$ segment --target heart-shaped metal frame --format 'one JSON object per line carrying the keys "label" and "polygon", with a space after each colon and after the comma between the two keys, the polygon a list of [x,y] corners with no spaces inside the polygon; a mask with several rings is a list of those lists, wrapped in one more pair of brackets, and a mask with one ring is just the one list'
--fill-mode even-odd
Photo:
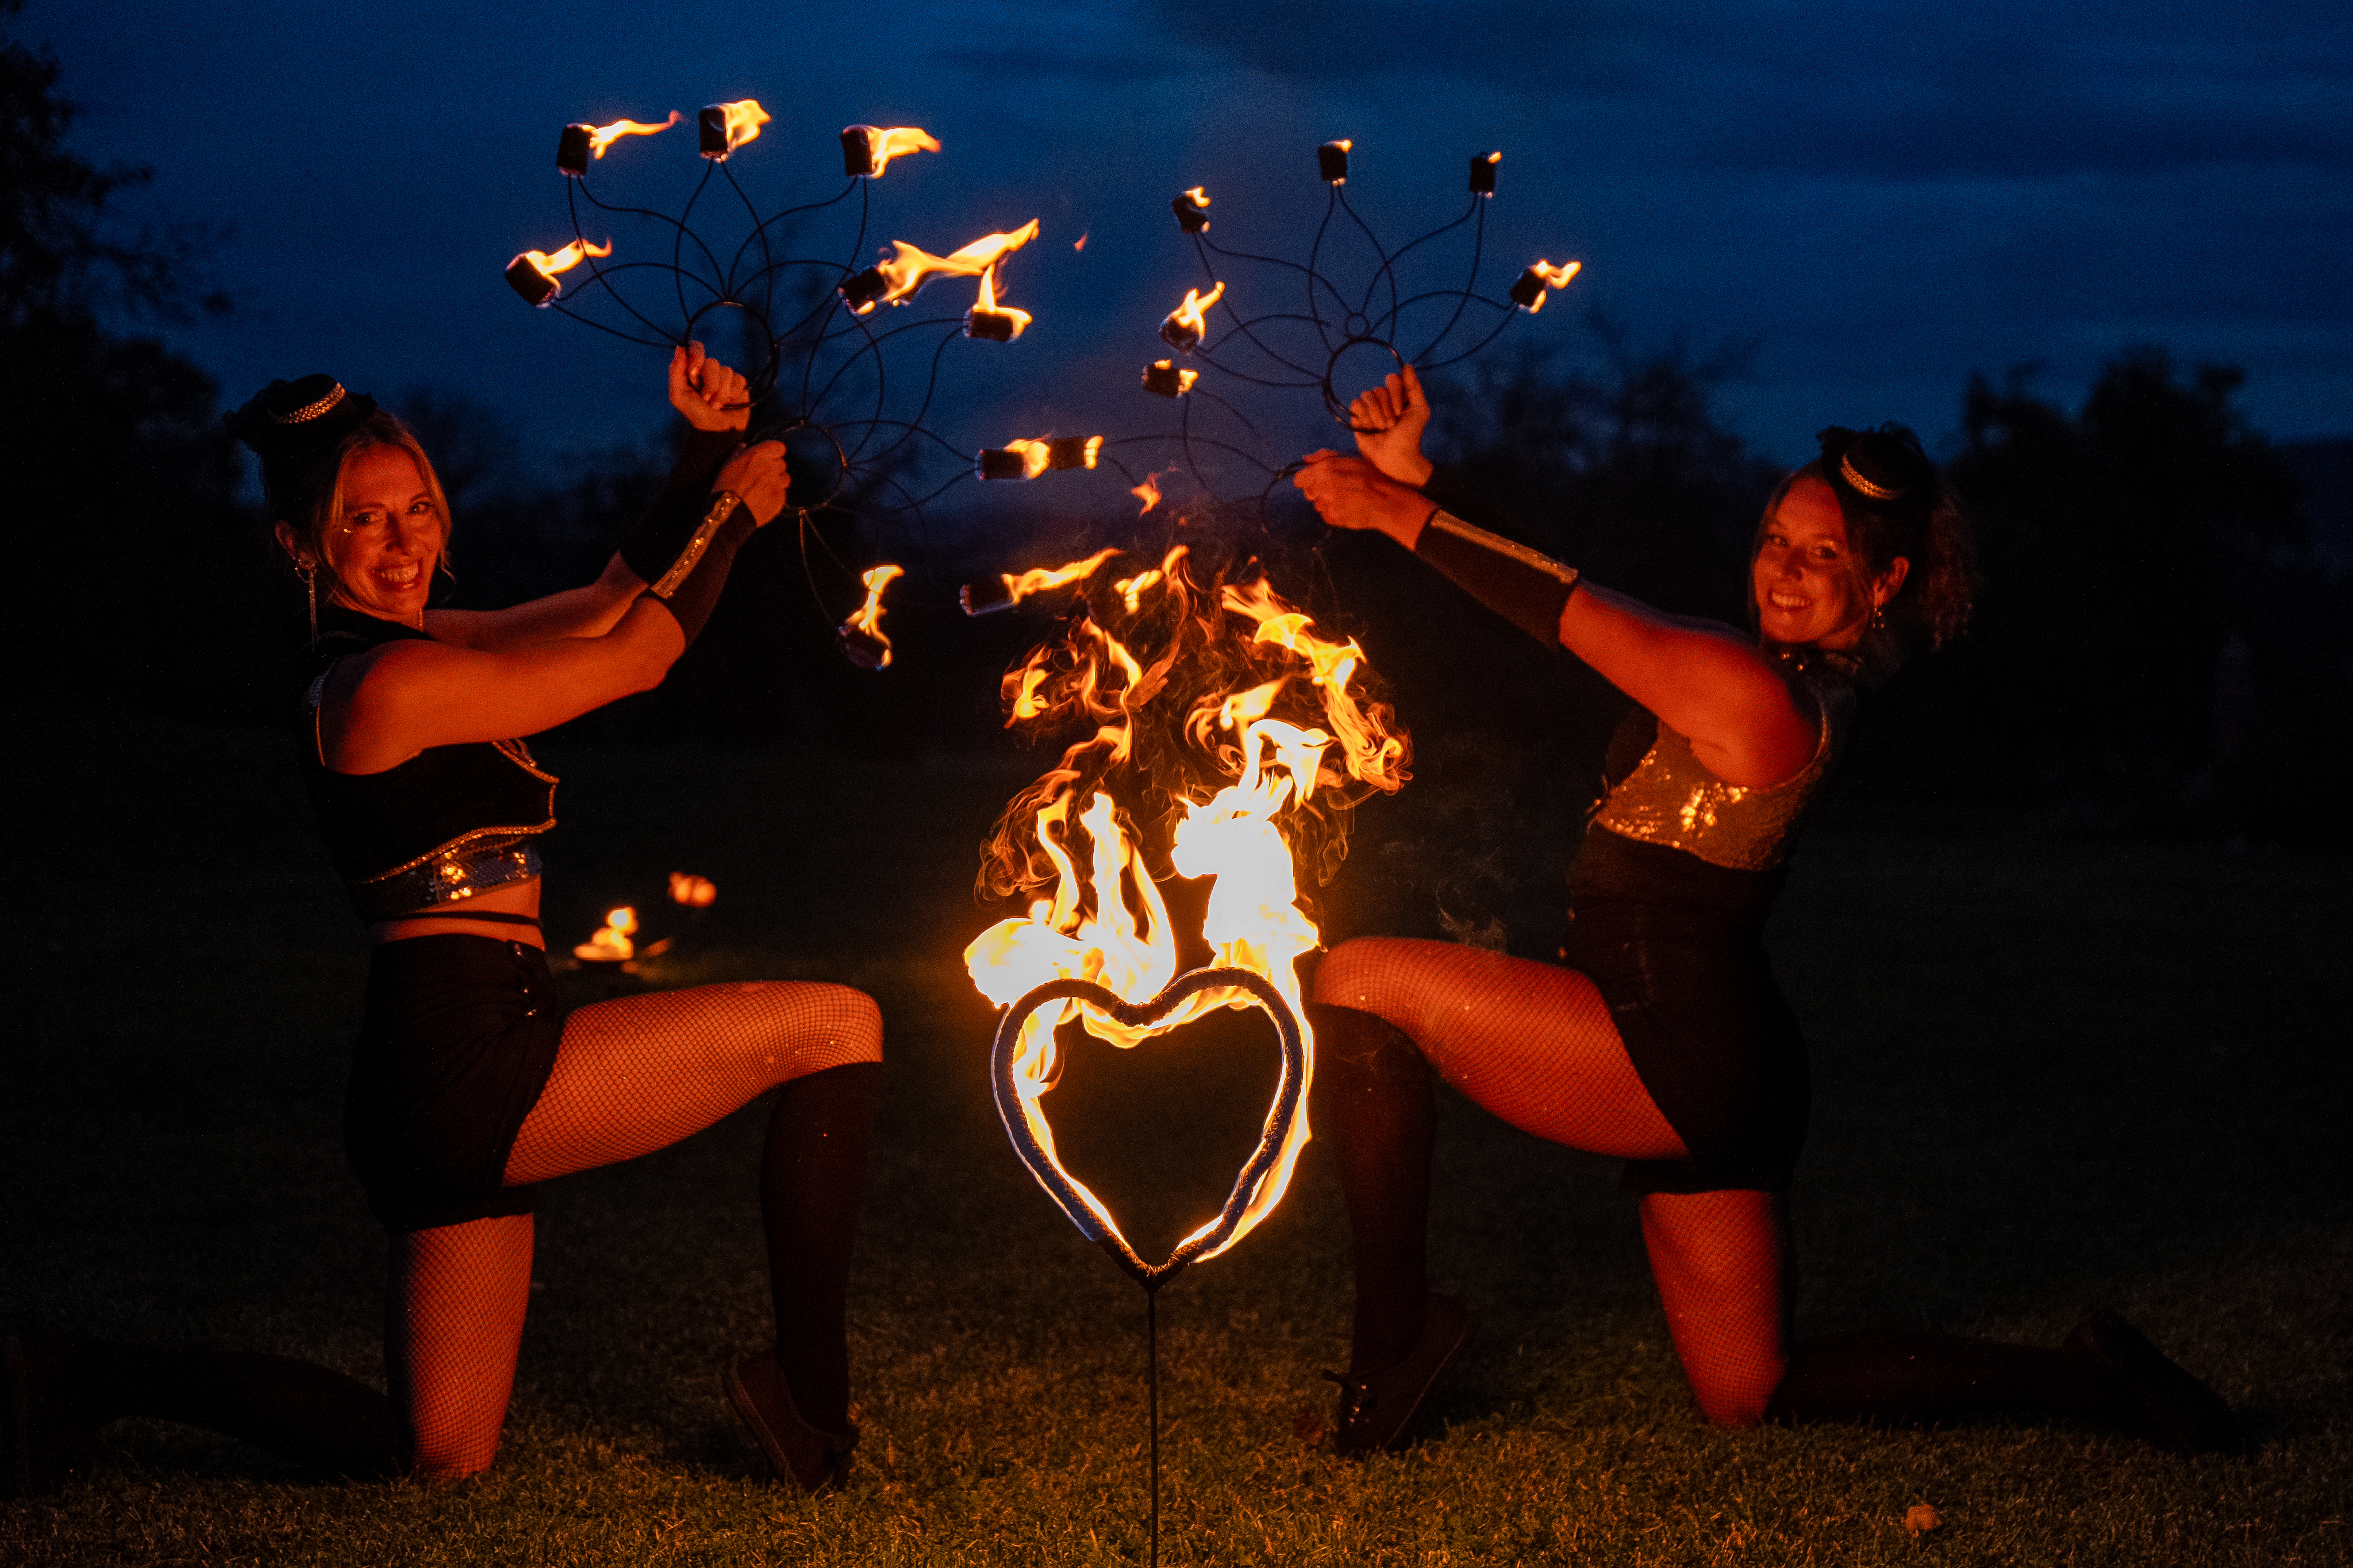
{"label": "heart-shaped metal frame", "polygon": [[[1197,1257],[1229,1238],[1261,1182],[1276,1164],[1296,1115],[1306,1068],[1301,1022],[1271,983],[1252,972],[1230,967],[1209,967],[1181,974],[1147,1003],[1131,1005],[1100,984],[1077,979],[1056,980],[1029,990],[1002,1015],[994,1037],[991,1063],[996,1103],[1017,1154],[1073,1224],[1151,1293]],[[1116,1230],[1104,1227],[1065,1174],[1056,1167],[1029,1129],[1014,1072],[1016,1047],[1025,1022],[1039,1009],[1058,1001],[1079,1000],[1132,1027],[1149,1027],[1194,994],[1216,987],[1243,992],[1274,1022],[1285,1067],[1257,1149],[1243,1167],[1215,1224],[1181,1242],[1166,1260],[1155,1265],[1145,1261]]]}

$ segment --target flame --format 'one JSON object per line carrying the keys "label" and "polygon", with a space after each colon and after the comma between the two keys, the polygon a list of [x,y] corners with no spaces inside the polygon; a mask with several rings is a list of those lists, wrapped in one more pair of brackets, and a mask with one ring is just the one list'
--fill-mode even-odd
{"label": "flame", "polygon": [[674,871],[669,877],[669,895],[674,902],[688,908],[706,908],[715,901],[717,890],[713,882],[702,876]]}
{"label": "flame", "polygon": [[1138,516],[1147,514],[1160,503],[1162,497],[1156,483],[1157,474],[1147,474],[1141,483],[1131,488],[1130,493],[1137,497],[1141,504]]}
{"label": "flame", "polygon": [[1176,367],[1171,360],[1164,359],[1151,363],[1145,374],[1145,386],[1169,397],[1180,396],[1188,392],[1198,379],[1199,373],[1189,368]]}
{"label": "flame", "polygon": [[626,906],[608,911],[604,926],[593,933],[588,942],[575,945],[574,951],[576,958],[589,962],[617,963],[630,960],[636,952],[631,938],[638,927],[634,908]]}
{"label": "flame", "polygon": [[582,238],[577,238],[553,254],[533,249],[521,254],[513,260],[526,263],[551,285],[551,300],[562,290],[557,275],[574,268],[586,257],[603,258],[612,254],[613,245],[609,241],[601,247]]}
{"label": "flame", "polygon": [[1188,353],[1206,335],[1207,328],[1204,312],[1221,300],[1226,284],[1219,280],[1208,296],[1201,296],[1197,289],[1188,288],[1185,300],[1165,319],[1161,328],[1161,336],[1173,346]]}
{"label": "flame", "polygon": [[1018,604],[1023,598],[1092,576],[1103,563],[1119,552],[1115,547],[1104,549],[1089,557],[1050,569],[1034,569],[1018,574],[1000,574],[1009,602]]}
{"label": "flame", "polygon": [[723,158],[758,137],[762,126],[770,121],[771,117],[755,100],[748,99],[727,103],[709,106],[723,112],[726,140],[724,151],[717,154],[706,153],[707,157]]}
{"label": "flame", "polygon": [[[1093,731],[1009,805],[984,853],[983,892],[1035,894],[1026,916],[999,921],[970,943],[964,956],[974,984],[1001,1007],[1054,978],[1087,978],[1132,1003],[1150,1001],[1176,975],[1176,939],[1132,818],[1112,793],[1114,781],[1169,805],[1168,865],[1180,878],[1213,878],[1201,931],[1217,965],[1244,968],[1269,980],[1300,1020],[1311,1081],[1314,1048],[1294,965],[1320,939],[1299,898],[1299,869],[1327,877],[1343,851],[1352,781],[1360,794],[1402,787],[1409,743],[1384,703],[1365,701],[1351,685],[1365,667],[1361,648],[1314,636],[1311,618],[1284,602],[1263,578],[1202,588],[1180,543],[1152,567],[1115,583],[1117,636],[1090,611],[1008,673],[1002,689],[1013,726],[1074,721]],[[1060,1169],[1039,1100],[1057,1077],[1055,1026],[1074,1016],[1095,1037],[1126,1048],[1219,1007],[1250,1005],[1237,989],[1210,989],[1190,997],[1157,1025],[1133,1028],[1074,1001],[1042,1006],[1026,1021],[1015,1047],[1015,1079],[1029,1131]],[[1203,1258],[1231,1247],[1279,1203],[1309,1134],[1303,1082],[1300,1114],[1230,1237]],[[1070,1184],[1103,1226],[1116,1235],[1116,1221],[1080,1182]]]}
{"label": "flame", "polygon": [[975,314],[987,313],[1006,319],[1010,324],[1009,338],[1018,338],[1033,319],[1029,313],[1008,306],[999,306],[996,300],[995,282],[997,268],[993,263],[980,272],[976,301],[973,309]]}
{"label": "flame", "polygon": [[997,262],[1038,235],[1039,223],[1034,218],[1017,231],[989,234],[944,257],[934,256],[904,241],[892,240],[896,255],[875,268],[886,286],[879,296],[855,307],[857,314],[867,314],[879,303],[901,304],[909,300],[933,274],[982,277],[993,295],[993,286],[985,280]]}
{"label": "flame", "polygon": [[1132,616],[1138,612],[1140,596],[1144,591],[1164,579],[1164,573],[1159,567],[1147,569],[1134,577],[1118,580],[1114,585],[1116,591],[1122,595],[1127,613]]}
{"label": "flame", "polygon": [[591,128],[589,140],[591,155],[600,160],[613,142],[623,136],[656,134],[675,126],[682,117],[679,111],[673,110],[663,122],[639,122],[625,118],[604,126]]}
{"label": "flame", "polygon": [[1526,269],[1513,293],[1513,299],[1531,314],[1540,310],[1549,289],[1565,287],[1581,269],[1581,261],[1573,261],[1556,267],[1540,258]]}
{"label": "flame", "polygon": [[892,158],[920,151],[937,153],[942,150],[942,143],[923,130],[913,127],[877,128],[871,126],[854,126],[849,130],[863,132],[868,144],[871,178],[881,178]]}
{"label": "flame", "polygon": [[890,584],[903,574],[902,566],[885,563],[868,570],[860,577],[869,593],[863,605],[848,618],[844,628],[870,636],[881,645],[879,668],[888,668],[892,660],[891,640],[880,628],[883,612],[882,595]]}
{"label": "flame", "polygon": [[1092,231],[1085,231],[1073,244],[1072,250],[1082,252]]}

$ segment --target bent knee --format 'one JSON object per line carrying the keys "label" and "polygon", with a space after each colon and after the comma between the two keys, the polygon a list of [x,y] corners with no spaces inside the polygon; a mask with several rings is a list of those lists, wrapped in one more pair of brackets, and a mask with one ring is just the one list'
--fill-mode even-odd
{"label": "bent knee", "polygon": [[1314,1001],[1385,1016],[1397,999],[1398,974],[1414,944],[1406,939],[1371,937],[1351,939],[1330,952],[1315,972]]}
{"label": "bent knee", "polygon": [[865,993],[845,985],[821,982],[797,988],[802,991],[790,1027],[797,1069],[795,1076],[855,1063],[879,1063],[882,1058],[883,1021],[878,1004]]}

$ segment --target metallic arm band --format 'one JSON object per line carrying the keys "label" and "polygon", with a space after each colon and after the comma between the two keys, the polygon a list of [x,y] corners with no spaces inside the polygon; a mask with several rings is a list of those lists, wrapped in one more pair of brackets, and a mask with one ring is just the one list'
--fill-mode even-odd
{"label": "metallic arm band", "polygon": [[1481,548],[1551,576],[1565,585],[1572,585],[1579,579],[1577,571],[1526,546],[1465,521],[1440,508],[1430,516],[1426,526],[1440,528]]}
{"label": "metallic arm band", "polygon": [[700,562],[713,538],[743,501],[733,491],[723,491],[717,495],[693,534],[675,562],[649,589],[655,596],[668,601]]}
{"label": "metallic arm band", "polygon": [[1486,606],[1550,647],[1559,647],[1559,620],[1578,578],[1577,572],[1535,551],[1467,522],[1440,509],[1434,511],[1424,526],[1414,552]]}

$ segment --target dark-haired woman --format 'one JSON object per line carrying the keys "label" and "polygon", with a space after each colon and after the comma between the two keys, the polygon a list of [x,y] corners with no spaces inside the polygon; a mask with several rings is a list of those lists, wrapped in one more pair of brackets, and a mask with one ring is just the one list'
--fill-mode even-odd
{"label": "dark-haired woman", "polygon": [[1342,943],[1316,974],[1317,1127],[1334,1142],[1353,1231],[1356,1297],[1350,1368],[1342,1384],[1337,1446],[1356,1455],[1391,1445],[1473,1328],[1467,1308],[1427,1289],[1425,1251],[1433,1118],[1431,1070],[1507,1122],[1556,1142],[1622,1159],[1675,1347],[1703,1413],[1726,1426],[1781,1419],[1935,1420],[2000,1410],[2044,1413],[2132,1431],[2183,1451],[2236,1447],[2243,1439],[2227,1406],[2111,1311],[2090,1314],[2060,1348],[2023,1347],[1917,1331],[1877,1331],[1793,1342],[1789,1182],[1805,1134],[1810,1090],[1804,1047],[1760,938],[1806,807],[1836,762],[1860,687],[1885,676],[1908,648],[1932,649],[1959,630],[1968,610],[1968,539],[1941,478],[1907,429],[1825,430],[1820,458],[1788,476],[1766,509],[1751,558],[1752,637],[1720,624],[1665,615],[1452,516],[1422,492],[1433,472],[1419,447],[1430,411],[1410,369],[1353,405],[1363,458],[1314,454],[1296,482],[1329,523],[1384,532],[1518,626],[1584,660],[1637,703],[1609,748],[1605,789],[1570,875],[1572,906],[1561,967],[1446,943],[1376,938]]}
{"label": "dark-haired woman", "polygon": [[780,445],[740,446],[749,410],[743,378],[689,345],[672,357],[670,401],[694,428],[665,492],[592,585],[492,613],[427,607],[450,533],[448,509],[429,459],[400,421],[323,375],[272,384],[231,418],[260,459],[274,535],[308,591],[313,626],[295,698],[304,773],[332,857],[375,946],[346,1110],[347,1151],[375,1213],[390,1235],[385,1396],[299,1361],[12,1337],[9,1436],[22,1480],[114,1415],[150,1415],[213,1426],[330,1468],[458,1479],[491,1464],[506,1410],[529,1294],[537,1183],[663,1148],[775,1089],[760,1180],[776,1317],[776,1345],[725,1370],[724,1388],[782,1478],[813,1489],[839,1479],[851,1446],[843,1295],[881,1058],[881,1017],[863,994],[822,984],[729,984],[612,1000],[565,1013],[552,992],[541,929],[538,836],[554,825],[554,781],[519,740],[659,681],[709,618],[739,545],[782,508],[789,483]]}

